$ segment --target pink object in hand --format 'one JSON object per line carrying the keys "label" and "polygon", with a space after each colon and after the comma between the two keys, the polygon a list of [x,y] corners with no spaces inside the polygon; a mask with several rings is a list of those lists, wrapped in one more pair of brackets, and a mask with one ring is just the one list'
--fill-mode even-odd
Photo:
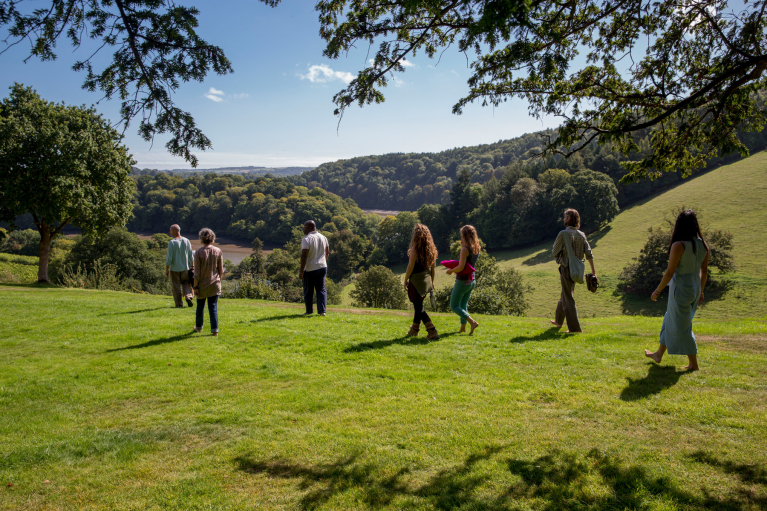
{"label": "pink object in hand", "polygon": [[[460,261],[454,260],[446,260],[439,263],[446,268],[452,269],[458,266]],[[475,270],[473,266],[467,262],[464,266],[463,270],[459,272],[455,274],[468,275],[472,274]]]}

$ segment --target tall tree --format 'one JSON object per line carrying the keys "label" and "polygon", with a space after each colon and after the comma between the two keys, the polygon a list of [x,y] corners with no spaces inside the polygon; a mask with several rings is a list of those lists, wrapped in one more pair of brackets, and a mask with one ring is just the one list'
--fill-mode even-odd
{"label": "tall tree", "polygon": [[13,230],[16,217],[30,212],[40,233],[38,281],[48,282],[48,265],[52,240],[66,224],[74,223],[86,234],[102,234],[115,225],[123,225],[131,216],[134,185],[130,177],[131,167],[134,163],[125,146],[120,145],[122,136],[92,109],[55,104],[44,100],[32,89],[16,83],[11,89],[11,94],[0,103],[0,221],[8,222]]}
{"label": "tall tree", "polygon": [[687,175],[720,152],[748,154],[748,150],[736,135],[736,130],[761,130],[767,119],[767,112],[757,106],[756,93],[767,88],[764,72],[767,68],[767,0],[738,3],[721,0],[397,0],[372,3],[364,0],[325,0],[318,3],[322,37],[328,42],[323,55],[336,59],[358,44],[380,44],[371,64],[333,98],[340,116],[349,105],[380,103],[391,72],[404,72],[403,59],[423,50],[430,58],[453,44],[468,57],[474,53],[468,94],[456,102],[452,112],[459,114],[470,102],[479,101],[484,105],[497,105],[515,97],[527,100],[532,116],[559,116],[565,121],[555,135],[546,138],[542,154],[572,154],[595,140],[611,144],[626,156],[637,151],[636,136],[650,131],[652,152],[638,160],[625,162],[624,183],[680,170]]}

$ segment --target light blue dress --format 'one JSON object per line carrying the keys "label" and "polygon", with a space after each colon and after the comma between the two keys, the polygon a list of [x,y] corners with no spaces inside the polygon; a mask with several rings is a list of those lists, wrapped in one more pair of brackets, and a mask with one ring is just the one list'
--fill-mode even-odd
{"label": "light blue dress", "polygon": [[[692,321],[698,306],[698,302],[701,292],[700,270],[707,253],[705,245],[702,240],[695,237],[694,241],[685,241],[685,250],[680,260],[673,277],[669,285],[670,289],[667,310],[664,317],[660,335],[660,344],[665,345],[669,354],[676,355],[696,355],[698,351],[695,336],[692,330]],[[693,243],[695,243],[696,252],[693,252]]]}

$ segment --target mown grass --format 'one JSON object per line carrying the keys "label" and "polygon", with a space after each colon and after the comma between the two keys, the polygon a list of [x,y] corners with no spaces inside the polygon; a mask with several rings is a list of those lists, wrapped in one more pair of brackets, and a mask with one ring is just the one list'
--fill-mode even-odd
{"label": "mown grass", "polygon": [[584,319],[585,336],[570,336],[548,329],[545,319],[482,317],[480,331],[472,337],[456,334],[457,320],[453,315],[436,315],[435,322],[444,336],[436,342],[404,337],[410,318],[392,312],[354,313],[331,307],[328,317],[301,317],[301,307],[246,300],[220,301],[221,336],[192,334],[193,310],[172,308],[171,298],[123,293],[0,285],[4,306],[0,337],[0,509],[52,509],[537,509],[757,510],[767,507],[767,318],[732,321],[698,320],[701,372],[683,374],[684,357],[669,357],[659,366],[648,363],[640,351],[656,345],[660,319],[633,317]]}
{"label": "mown grass", "polygon": [[[602,287],[593,296],[580,286],[576,292],[576,299],[581,317],[617,316],[622,314],[662,316],[666,307],[665,298],[653,303],[648,297],[619,293],[617,287],[619,274],[639,253],[647,238],[647,228],[661,226],[671,210],[682,205],[695,208],[700,214],[702,222],[712,228],[730,230],[734,236],[734,259],[738,271],[723,277],[731,281],[727,292],[707,293],[708,299],[698,312],[700,318],[720,319],[746,317],[762,314],[767,300],[767,264],[763,261],[767,250],[767,239],[761,227],[767,208],[767,152],[763,151],[743,160],[721,167],[624,209],[611,223],[600,231],[589,235]],[[521,271],[534,290],[529,294],[530,316],[552,316],[560,293],[559,276],[556,264],[551,257],[552,240],[519,250],[494,252],[502,267],[511,266]],[[439,272],[436,281],[437,287],[452,285],[452,279]],[[350,304],[350,285],[344,291],[344,304]],[[403,276],[406,268],[402,265],[392,269]]]}

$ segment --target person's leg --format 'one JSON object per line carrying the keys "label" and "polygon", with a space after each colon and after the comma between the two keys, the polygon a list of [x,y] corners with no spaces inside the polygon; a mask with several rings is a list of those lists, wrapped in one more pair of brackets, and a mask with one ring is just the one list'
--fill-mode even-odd
{"label": "person's leg", "polygon": [[423,308],[423,301],[418,294],[411,281],[408,285],[408,296],[413,306],[414,311],[413,322],[407,335],[410,336],[417,336],[419,332],[422,318]]}
{"label": "person's leg", "polygon": [[208,302],[208,308],[211,324],[211,332],[213,335],[217,335],[219,330],[218,325],[217,302],[219,295],[215,295],[207,298]]}
{"label": "person's leg", "polygon": [[188,306],[191,307],[193,306],[193,300],[192,302],[193,294],[192,289],[189,280],[188,275],[188,271],[179,272],[180,291],[186,301]]}
{"label": "person's leg", "polygon": [[195,329],[197,332],[201,331],[204,323],[204,314],[206,298],[197,298],[196,318]]}
{"label": "person's leg", "polygon": [[474,319],[470,317],[468,310],[468,303],[471,295],[473,291],[476,287],[476,281],[472,281],[467,285],[467,289],[461,299],[460,305],[461,309],[466,312],[466,321],[471,325],[470,335],[472,335],[475,330],[479,325]]}
{"label": "person's leg", "polygon": [[697,360],[697,355],[688,355],[688,358],[689,364],[683,369],[691,371],[695,371],[699,370],[699,368]]}
{"label": "person's leg", "polygon": [[327,293],[325,283],[327,272],[327,268],[323,268],[316,270],[317,274],[315,276],[315,286],[317,297],[317,310],[320,315],[325,315],[327,306]]}
{"label": "person's leg", "polygon": [[561,328],[564,323],[565,319],[565,313],[563,305],[563,301],[565,296],[565,282],[563,274],[563,267],[561,266],[559,267],[560,279],[561,291],[560,298],[557,305],[555,313],[555,319],[550,321],[556,328]]}
{"label": "person's leg", "polygon": [[463,281],[456,279],[453,290],[451,294],[450,306],[451,310],[459,316],[462,327],[462,331],[465,331],[465,325],[469,316],[468,312],[462,307],[462,301],[464,296],[469,290],[468,286]]}
{"label": "person's leg", "polygon": [[176,272],[171,270],[170,273],[171,287],[172,295],[174,299],[175,305],[178,309],[183,307],[183,301],[182,303],[183,295],[181,285],[181,280],[180,272]]}
{"label": "person's leg", "polygon": [[582,332],[573,295],[575,283],[570,277],[569,269],[565,267],[560,267],[561,275],[561,280],[563,289],[562,298],[562,305],[564,312],[566,322],[568,327],[568,331],[572,333]]}
{"label": "person's leg", "polygon": [[655,352],[651,352],[645,349],[645,356],[651,359],[657,363],[661,362],[662,358],[666,351],[666,346],[663,344],[659,344],[658,350]]}
{"label": "person's leg", "polygon": [[304,296],[304,301],[306,310],[306,314],[313,314],[313,294],[314,289],[311,281],[310,272],[305,271],[304,274],[303,284]]}

